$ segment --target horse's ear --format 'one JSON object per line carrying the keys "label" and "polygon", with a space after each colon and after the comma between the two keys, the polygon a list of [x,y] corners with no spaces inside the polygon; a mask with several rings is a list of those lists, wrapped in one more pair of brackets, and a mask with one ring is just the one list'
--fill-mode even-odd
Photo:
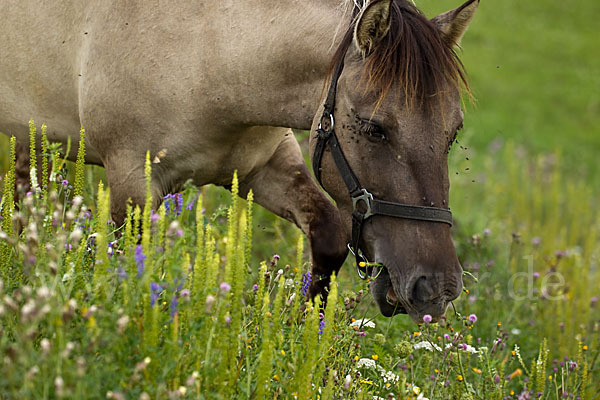
{"label": "horse's ear", "polygon": [[443,38],[449,45],[454,46],[459,44],[470,23],[474,16],[479,4],[479,0],[469,0],[461,6],[453,10],[448,11],[433,18],[431,21],[437,26],[441,33]]}
{"label": "horse's ear", "polygon": [[361,12],[355,26],[354,37],[354,41],[359,50],[366,56],[375,48],[379,41],[385,37],[390,28],[390,12],[391,0],[371,0],[364,8]]}

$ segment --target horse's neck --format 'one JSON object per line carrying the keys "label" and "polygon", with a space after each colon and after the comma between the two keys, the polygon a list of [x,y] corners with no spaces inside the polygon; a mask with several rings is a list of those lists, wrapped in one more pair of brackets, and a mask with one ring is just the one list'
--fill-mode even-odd
{"label": "horse's neck", "polygon": [[241,122],[257,125],[282,126],[300,129],[309,129],[315,112],[318,107],[324,81],[332,55],[343,34],[345,19],[339,0],[321,1],[278,1],[271,7],[261,7],[261,13],[257,15],[255,3],[247,8],[255,8],[254,13],[244,15],[255,15],[252,23],[242,23],[239,28],[248,30],[240,34],[246,35],[246,43],[239,43],[247,47],[240,52],[245,55],[237,64],[244,69],[240,73],[246,76],[245,84],[247,89],[237,93],[236,112],[241,118]]}

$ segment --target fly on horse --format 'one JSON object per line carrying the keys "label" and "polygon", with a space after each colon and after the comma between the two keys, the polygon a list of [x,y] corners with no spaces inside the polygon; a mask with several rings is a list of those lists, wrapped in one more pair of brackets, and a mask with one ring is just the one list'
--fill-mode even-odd
{"label": "fly on horse", "polygon": [[[462,123],[460,90],[466,86],[464,70],[454,51],[474,14],[480,0],[469,0],[460,7],[428,20],[409,0],[329,0],[283,1],[279,0],[202,2],[198,1],[45,1],[23,0],[18,2],[1,1],[0,53],[0,131],[15,135],[20,143],[28,143],[26,122],[31,118],[48,124],[50,141],[66,142],[69,136],[77,140],[80,125],[86,128],[88,142],[86,162],[105,166],[110,189],[113,220],[120,224],[126,217],[125,206],[128,199],[143,205],[145,193],[144,164],[146,151],[161,159],[152,169],[152,193],[156,203],[190,179],[196,184],[227,184],[237,169],[242,196],[252,189],[257,203],[298,225],[309,238],[313,268],[312,296],[326,291],[330,275],[338,271],[350,248],[356,257],[362,274],[376,274],[370,289],[383,315],[407,313],[417,322],[427,313],[438,319],[462,290],[461,269],[451,238],[448,193],[447,151]],[[316,177],[336,203],[335,207],[320,189],[305,164],[298,143],[288,128],[311,130],[310,145]],[[365,260],[381,265],[371,269]]]}

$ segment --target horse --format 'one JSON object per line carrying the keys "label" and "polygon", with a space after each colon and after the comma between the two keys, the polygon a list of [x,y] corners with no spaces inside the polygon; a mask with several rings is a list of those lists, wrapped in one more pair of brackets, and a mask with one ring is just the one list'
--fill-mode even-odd
{"label": "horse", "polygon": [[[0,2],[0,53],[0,132],[16,136],[21,145],[28,142],[26,121],[31,118],[47,123],[49,140],[65,143],[70,136],[76,144],[81,126],[86,128],[86,162],[104,166],[110,191],[112,219],[118,224],[125,220],[127,200],[142,205],[145,199],[144,163],[147,150],[154,161],[150,185],[155,209],[165,195],[176,191],[189,179],[199,186],[207,184],[227,185],[237,170],[242,197],[252,190],[257,203],[297,225],[307,236],[310,246],[313,279],[308,296],[326,295],[331,274],[338,272],[350,249],[354,253],[362,276],[373,274],[370,290],[383,316],[407,313],[415,322],[430,314],[435,321],[443,316],[448,304],[462,292],[462,270],[452,241],[447,152],[463,122],[462,97],[468,90],[466,74],[455,50],[473,17],[480,0],[473,0],[429,20],[408,0],[263,0],[252,2],[224,1],[72,1],[25,0]],[[311,131],[309,143],[315,176],[336,205],[332,203],[313,178],[290,128]],[[20,164],[26,166],[27,151],[19,154]]]}

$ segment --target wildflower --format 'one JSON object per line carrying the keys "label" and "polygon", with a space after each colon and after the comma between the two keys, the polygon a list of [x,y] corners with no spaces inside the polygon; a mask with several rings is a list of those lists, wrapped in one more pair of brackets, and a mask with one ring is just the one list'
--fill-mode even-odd
{"label": "wildflower", "polygon": [[376,364],[375,360],[370,359],[366,358],[362,358],[358,360],[357,364],[357,368],[366,367],[364,368],[370,369],[374,369],[376,368]]}
{"label": "wildflower", "polygon": [[345,377],[343,386],[346,391],[348,391],[351,385],[352,382],[352,378],[349,374]]}
{"label": "wildflower", "polygon": [[531,242],[533,246],[539,246],[541,243],[541,238],[539,237],[534,237]]}
{"label": "wildflower", "polygon": [[273,376],[273,380],[277,381],[278,383],[280,380],[280,378],[277,374]]}
{"label": "wildflower", "polygon": [[598,296],[595,296],[590,299],[590,307],[594,308],[593,307],[595,306],[599,299]]}
{"label": "wildflower", "polygon": [[495,384],[499,384],[501,379],[499,375],[495,375],[494,378],[494,382]]}
{"label": "wildflower", "polygon": [[361,319],[359,320],[355,320],[349,325],[352,327],[356,327],[360,328],[362,327],[375,328],[375,324],[372,320],[366,319]]}
{"label": "wildflower", "polygon": [[379,333],[377,334],[376,334],[373,340],[378,344],[382,346],[384,345],[386,340],[384,335]]}
{"label": "wildflower", "polygon": [[394,350],[398,356],[398,357],[403,359],[407,357],[412,353],[413,347],[410,343],[406,341],[403,341],[395,345]]}
{"label": "wildflower", "polygon": [[470,314],[472,315],[469,315],[468,319],[471,323],[475,323],[477,320],[477,316],[474,314]]}
{"label": "wildflower", "polygon": [[254,284],[252,289],[253,289],[254,292],[257,292],[258,290],[258,284]]}
{"label": "wildflower", "polygon": [[180,297],[185,299],[188,300],[190,296],[190,290],[188,289],[182,289],[179,295]]}
{"label": "wildflower", "polygon": [[540,273],[538,272],[534,272],[533,274],[533,278],[536,279],[538,279],[540,277]]}
{"label": "wildflower", "polygon": [[378,359],[378,355],[376,354],[374,354],[371,356],[373,360],[377,361]]}
{"label": "wildflower", "polygon": [[484,236],[486,236],[486,237],[490,235],[491,234],[491,230],[486,228],[483,232]]}
{"label": "wildflower", "polygon": [[432,316],[428,314],[427,314],[423,316],[423,321],[427,324],[431,323],[432,321]]}
{"label": "wildflower", "polygon": [[518,376],[522,375],[523,371],[519,368],[518,368],[509,375],[509,379],[512,379]]}
{"label": "wildflower", "polygon": [[151,282],[150,285],[151,294],[151,298],[150,301],[151,307],[153,307],[160,294],[161,290],[162,292],[162,287],[158,284],[154,282]]}
{"label": "wildflower", "polygon": [[464,378],[463,377],[463,376],[459,374],[457,377],[457,380],[462,382]]}
{"label": "wildflower", "polygon": [[582,349],[584,350],[582,351],[587,351],[588,350],[588,346],[586,345],[584,345]]}
{"label": "wildflower", "polygon": [[362,379],[358,382],[365,384],[372,385],[374,384],[373,381]]}
{"label": "wildflower", "polygon": [[319,325],[319,329],[318,333],[319,335],[323,334],[323,331],[325,327],[325,321],[323,313],[319,313],[320,322]]}
{"label": "wildflower", "polygon": [[151,210],[151,216],[150,218],[152,223],[153,223],[159,220],[160,215],[153,210]]}
{"label": "wildflower", "polygon": [[224,319],[226,324],[229,325],[231,323],[232,319],[231,315],[228,313],[227,313]]}
{"label": "wildflower", "polygon": [[206,312],[209,313],[210,313],[213,305],[215,301],[216,300],[214,296],[209,294],[206,298]]}
{"label": "wildflower", "polygon": [[419,395],[421,391],[420,387],[416,386],[413,386],[412,391],[415,395]]}
{"label": "wildflower", "polygon": [[137,267],[137,278],[139,278],[143,275],[144,269],[144,262],[146,258],[146,257],[143,253],[143,249],[141,245],[137,245],[135,252],[135,259]]}
{"label": "wildflower", "polygon": [[66,180],[66,179],[62,181],[62,186],[68,186],[69,183],[68,180]]}
{"label": "wildflower", "polygon": [[473,371],[478,374],[482,374],[482,370],[477,368],[472,368]]}
{"label": "wildflower", "polygon": [[171,301],[170,306],[170,315],[172,319],[177,312],[178,304],[178,299],[177,295],[174,295]]}
{"label": "wildflower", "polygon": [[426,341],[422,341],[416,344],[412,347],[416,350],[421,349],[425,349],[429,351],[433,351],[435,349],[434,348],[439,351],[441,351],[441,348],[438,346],[434,344],[432,345],[430,342]]}
{"label": "wildflower", "polygon": [[302,286],[301,290],[303,295],[306,296],[307,293],[312,281],[312,274],[309,272],[307,272],[303,275]]}
{"label": "wildflower", "polygon": [[231,290],[231,286],[230,284],[226,282],[222,282],[220,285],[219,289],[225,293],[229,292]]}
{"label": "wildflower", "polygon": [[417,337],[421,335],[421,332],[416,331],[414,332],[413,333],[413,337]]}
{"label": "wildflower", "polygon": [[490,260],[486,265],[488,266],[486,267],[491,267],[495,265],[495,261],[494,260]]}
{"label": "wildflower", "polygon": [[571,370],[571,372],[575,370],[576,368],[577,370],[577,362],[573,361],[569,361],[568,364],[568,368],[570,372]]}

